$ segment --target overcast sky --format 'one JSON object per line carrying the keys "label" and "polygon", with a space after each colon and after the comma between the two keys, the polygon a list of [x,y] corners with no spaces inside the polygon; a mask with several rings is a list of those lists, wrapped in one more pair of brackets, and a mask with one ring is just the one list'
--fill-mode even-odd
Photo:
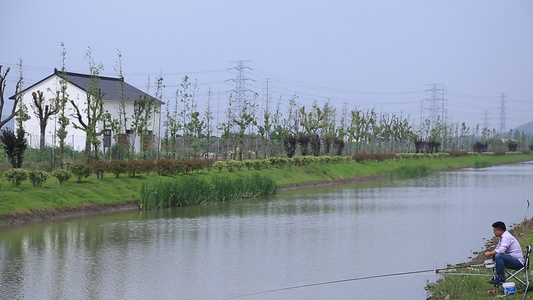
{"label": "overcast sky", "polygon": [[108,0],[78,1],[3,0],[0,4],[0,64],[12,68],[5,97],[12,96],[18,73],[17,63],[22,59],[25,85],[27,87],[52,73],[55,67],[61,68],[61,42],[65,42],[67,72],[89,73],[88,61],[84,57],[90,46],[94,61],[105,66],[102,75],[117,77],[115,69],[119,50],[122,54],[123,73],[127,82],[143,90],[147,89],[148,76],[151,78],[153,95],[155,78],[161,74],[165,85],[164,98],[171,101],[184,75],[198,82],[197,100],[205,103],[208,88],[213,91],[215,111],[219,100],[221,112],[227,103],[228,91],[234,89],[235,65],[238,60],[246,60],[247,88],[259,94],[260,105],[265,103],[267,87],[272,102],[286,102],[295,94],[300,105],[309,105],[316,99],[321,106],[328,99],[340,110],[343,104],[359,109],[375,108],[377,112],[407,115],[417,124],[429,94],[425,91],[435,84],[439,89],[445,87],[445,105],[449,121],[486,124],[499,129],[502,96],[504,92],[506,128],[510,129],[533,120],[533,0],[500,1],[486,0],[423,1],[408,0],[398,1],[354,0],[302,1],[286,0],[164,1]]}

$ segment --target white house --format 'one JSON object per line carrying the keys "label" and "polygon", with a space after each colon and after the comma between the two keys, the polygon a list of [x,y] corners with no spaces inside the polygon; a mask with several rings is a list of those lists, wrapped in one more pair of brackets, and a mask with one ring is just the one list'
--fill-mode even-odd
{"label": "white house", "polygon": [[[120,104],[123,98],[127,118],[126,127],[126,132],[130,146],[137,153],[141,151],[140,140],[132,129],[132,125],[134,110],[134,101],[142,97],[154,99],[155,104],[151,118],[148,122],[148,132],[147,145],[149,149],[158,149],[161,123],[161,102],[151,96],[129,84],[122,82],[120,78],[98,76],[97,84],[103,96],[103,109],[111,115],[111,119],[119,120],[119,110]],[[22,91],[22,102],[28,109],[28,115],[32,118],[25,122],[23,126],[29,138],[30,147],[39,148],[40,132],[39,120],[35,115],[32,108],[32,92],[42,91],[47,101],[56,97],[56,93],[61,90],[61,79],[65,76],[67,88],[68,99],[74,101],[82,113],[87,108],[87,92],[95,78],[90,75],[59,71],[55,68],[54,73]],[[74,128],[73,123],[78,124],[73,105],[68,101],[66,107],[70,122],[67,128],[68,135],[65,143],[77,150],[83,150],[85,146],[86,135],[83,130]],[[59,141],[56,136],[56,131],[58,127],[57,120],[58,114],[50,117],[46,128],[45,139],[47,146],[58,145]],[[97,125],[97,132],[104,132],[98,137],[101,141],[100,150],[105,152],[114,145],[115,139],[111,130],[104,130],[104,123],[100,121]],[[9,98],[14,99],[15,95]]]}

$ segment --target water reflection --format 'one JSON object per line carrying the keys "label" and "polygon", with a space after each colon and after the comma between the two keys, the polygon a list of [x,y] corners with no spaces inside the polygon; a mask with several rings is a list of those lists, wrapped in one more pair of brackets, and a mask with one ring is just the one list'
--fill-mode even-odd
{"label": "water reflection", "polygon": [[[435,174],[426,178],[394,181],[387,180],[284,192],[275,198],[213,204],[152,212],[133,212],[116,215],[27,226],[0,231],[0,299],[217,299],[297,285],[380,274],[428,269],[466,260],[472,250],[479,250],[483,245],[482,237],[491,237],[490,225],[496,218],[510,223],[531,217],[531,211],[525,207],[533,174],[533,164],[516,164],[477,170],[470,169]],[[434,280],[434,275],[416,276],[355,282],[255,295],[249,299],[297,298],[313,299],[336,298],[388,299],[400,294],[410,299],[425,299],[424,285],[427,279]],[[505,200],[506,210],[497,207]]]}

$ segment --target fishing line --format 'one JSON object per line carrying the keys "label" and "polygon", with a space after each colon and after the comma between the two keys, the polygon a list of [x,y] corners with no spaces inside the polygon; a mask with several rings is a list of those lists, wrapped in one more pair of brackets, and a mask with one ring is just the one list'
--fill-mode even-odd
{"label": "fishing line", "polygon": [[222,299],[233,299],[246,297],[263,294],[276,292],[310,287],[324,285],[354,281],[383,278],[409,275],[425,273],[431,272],[438,273],[444,275],[455,275],[478,276],[493,276],[491,275],[480,274],[470,273],[441,273],[438,271],[451,270],[461,268],[466,268],[483,266],[483,264],[478,265],[472,265],[458,266],[446,268],[421,270],[378,275],[360,277],[338,280],[323,282],[301,285],[263,291],[240,295],[224,298]]}
{"label": "fishing line", "polygon": [[323,285],[341,283],[345,282],[363,280],[390,277],[408,275],[432,272],[436,272],[436,269],[426,269],[428,270],[423,270],[406,272],[394,273],[381,275],[377,275],[361,277],[331,281],[316,283],[301,285],[282,288],[262,291],[258,292],[241,295],[224,298],[222,299],[233,299],[251,296],[256,295],[289,290],[303,288]]}

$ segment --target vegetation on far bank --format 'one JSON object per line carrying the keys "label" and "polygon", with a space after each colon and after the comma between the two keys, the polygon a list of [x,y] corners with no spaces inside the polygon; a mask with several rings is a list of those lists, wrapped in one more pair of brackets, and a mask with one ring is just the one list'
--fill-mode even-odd
{"label": "vegetation on far bank", "polygon": [[[118,174],[106,169],[93,168],[93,176],[83,177],[64,181],[61,185],[58,178],[49,178],[40,184],[42,186],[35,186],[28,180],[21,181],[18,186],[6,180],[6,174],[1,174],[4,179],[0,181],[0,215],[7,215],[19,212],[40,211],[44,210],[79,207],[86,205],[103,205],[139,201],[142,186],[154,186],[160,182],[172,182],[185,177],[196,176],[204,180],[210,180],[214,177],[223,175],[233,179],[250,176],[258,172],[262,175],[273,179],[280,188],[334,180],[343,181],[360,177],[377,175],[386,176],[403,167],[418,169],[422,166],[431,170],[460,168],[472,166],[479,160],[487,161],[493,164],[509,162],[533,160],[533,154],[516,152],[503,155],[472,155],[451,157],[443,154],[435,155],[423,155],[407,154],[410,159],[398,159],[403,155],[394,155],[394,159],[382,160],[362,160],[358,162],[358,158],[334,162],[332,158],[328,158],[329,163],[322,163],[318,161],[296,164],[293,159],[288,164],[272,165],[258,169],[253,167],[247,168],[245,161],[243,167],[231,169],[225,168],[218,170],[206,167],[177,174],[169,173],[163,176],[153,172],[149,174],[138,172],[134,174],[125,172]],[[302,157],[297,159],[302,162]]]}

